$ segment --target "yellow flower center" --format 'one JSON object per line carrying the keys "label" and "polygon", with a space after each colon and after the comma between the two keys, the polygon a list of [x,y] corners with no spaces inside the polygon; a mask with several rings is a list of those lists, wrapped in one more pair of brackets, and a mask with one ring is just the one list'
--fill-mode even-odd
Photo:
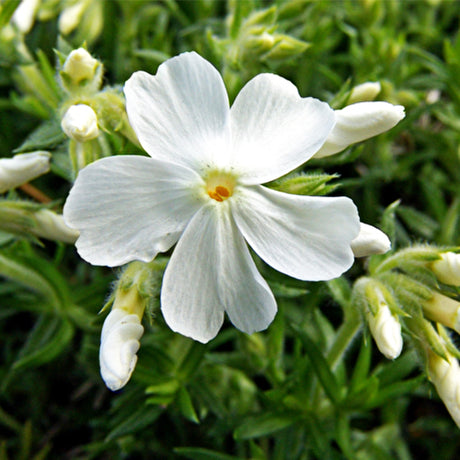
{"label": "yellow flower center", "polygon": [[205,185],[208,196],[218,202],[222,202],[232,196],[235,188],[236,182],[235,178],[231,174],[220,172],[211,172],[205,179]]}

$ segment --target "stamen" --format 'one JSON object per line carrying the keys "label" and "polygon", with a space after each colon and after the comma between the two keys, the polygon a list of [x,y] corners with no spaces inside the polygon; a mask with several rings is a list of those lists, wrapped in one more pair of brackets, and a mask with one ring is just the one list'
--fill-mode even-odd
{"label": "stamen", "polygon": [[230,196],[230,193],[228,189],[222,186],[217,186],[215,189],[216,193],[222,197],[227,198]]}

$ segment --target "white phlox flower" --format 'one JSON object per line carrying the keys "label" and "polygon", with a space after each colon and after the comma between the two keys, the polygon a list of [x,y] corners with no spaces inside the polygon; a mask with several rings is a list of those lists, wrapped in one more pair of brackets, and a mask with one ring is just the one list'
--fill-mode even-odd
{"label": "white phlox flower", "polygon": [[351,247],[355,257],[364,257],[375,254],[382,254],[388,252],[391,248],[391,243],[387,235],[377,228],[367,224],[360,223],[360,230],[358,236],[351,242]]}
{"label": "white phlox flower", "polygon": [[41,151],[15,155],[13,158],[6,158],[0,159],[0,194],[21,185],[39,176],[48,172],[50,168],[50,161],[51,155],[49,152]]}
{"label": "white phlox flower", "polygon": [[316,158],[326,157],[342,151],[346,148],[351,145],[382,133],[394,127],[397,123],[403,119],[405,115],[403,106],[397,105],[393,105],[387,102],[379,101],[367,102],[358,102],[335,111],[336,123],[333,129],[324,144],[314,156]]}
{"label": "white phlox flower", "polygon": [[275,191],[261,185],[278,178],[301,165],[319,150],[335,127],[335,113],[327,104],[312,98],[301,98],[294,84],[274,74],[261,74],[252,79],[240,92],[231,108],[221,75],[209,62],[193,52],[182,54],[163,63],[155,76],[137,71],[126,83],[124,89],[129,120],[141,144],[150,156],[118,156],[101,159],[81,170],[64,207],[64,217],[68,225],[81,231],[76,247],[83,258],[94,265],[118,266],[134,260],[148,261],[177,244],[165,271],[161,293],[161,308],[167,324],[175,331],[204,343],[215,337],[223,322],[225,312],[237,328],[247,333],[263,330],[272,322],[277,310],[275,299],[268,285],[259,273],[247,247],[247,243],[261,259],[278,271],[301,280],[327,280],[337,277],[350,267],[354,259],[350,243],[359,233],[359,219],[356,207],[349,198],[298,196]]}
{"label": "white phlox flower", "polygon": [[98,122],[96,113],[89,105],[83,104],[77,104],[69,107],[69,108],[64,115],[61,122],[61,126],[65,134],[70,138],[78,142],[84,142],[96,138],[99,134]]}
{"label": "white phlox flower", "polygon": [[139,316],[130,312],[123,308],[113,308],[105,320],[102,330],[99,357],[101,375],[105,383],[110,390],[115,391],[125,386],[129,380],[137,362],[137,352],[140,346],[139,340],[143,333],[144,329],[140,322]]}
{"label": "white phlox flower", "polygon": [[434,291],[432,297],[422,303],[423,310],[426,317],[432,320],[440,323],[454,330],[460,334],[460,302]]}

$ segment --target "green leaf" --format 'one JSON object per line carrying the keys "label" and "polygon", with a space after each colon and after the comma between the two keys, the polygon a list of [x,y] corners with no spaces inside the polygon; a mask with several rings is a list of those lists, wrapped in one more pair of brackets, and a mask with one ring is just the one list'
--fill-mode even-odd
{"label": "green leaf", "polygon": [[332,372],[327,361],[318,347],[310,338],[305,331],[304,331],[293,325],[293,329],[301,341],[304,346],[304,349],[309,358],[313,368],[325,391],[332,403],[336,406],[340,404],[341,396],[340,388],[333,373]]}
{"label": "green leaf", "polygon": [[174,452],[180,455],[193,460],[245,460],[241,457],[237,457],[221,453],[215,451],[202,448],[186,447],[179,447],[174,449]]}
{"label": "green leaf", "polygon": [[20,352],[18,358],[12,366],[12,370],[17,371],[32,367],[36,367],[53,360],[60,354],[65,351],[73,337],[74,331],[73,325],[69,322],[48,314],[45,314],[40,316],[35,326],[30,333],[26,343]]}
{"label": "green leaf", "polygon": [[30,134],[20,146],[14,150],[14,153],[19,153],[52,148],[61,143],[67,139],[61,128],[59,121],[56,119],[52,119],[44,122]]}
{"label": "green leaf", "polygon": [[4,0],[1,5],[0,10],[0,28],[3,28],[10,20],[14,12],[19,4],[20,4],[21,0]]}
{"label": "green leaf", "polygon": [[194,408],[189,392],[187,391],[185,387],[180,387],[178,394],[177,401],[182,414],[189,420],[195,423],[199,423],[199,419]]}
{"label": "green leaf", "polygon": [[126,435],[134,433],[143,429],[152,424],[162,413],[164,409],[161,406],[153,407],[149,405],[144,405],[133,413],[117,426],[109,432],[106,438],[107,442],[111,441]]}
{"label": "green leaf", "polygon": [[234,431],[234,438],[237,440],[245,440],[268,435],[276,432],[291,426],[299,420],[297,415],[289,413],[283,413],[279,414],[275,413],[265,413],[261,415],[249,418],[245,421]]}

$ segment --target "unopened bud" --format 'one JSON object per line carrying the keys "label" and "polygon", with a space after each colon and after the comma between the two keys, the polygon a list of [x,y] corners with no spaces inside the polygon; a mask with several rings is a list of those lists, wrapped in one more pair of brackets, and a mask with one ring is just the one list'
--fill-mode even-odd
{"label": "unopened bud", "polygon": [[349,104],[357,103],[358,102],[373,101],[381,91],[381,86],[379,82],[366,82],[361,84],[354,87],[351,91],[348,101]]}
{"label": "unopened bud", "polygon": [[427,370],[429,379],[431,380],[455,423],[460,429],[460,368],[458,362],[449,352],[445,360],[440,356],[432,351],[428,350]]}
{"label": "unopened bud", "polygon": [[124,387],[129,380],[134,370],[137,360],[137,352],[140,346],[139,340],[143,333],[144,328],[140,323],[139,317],[135,314],[129,314],[125,309],[119,308],[113,308],[105,320],[101,334],[100,355],[99,353],[101,375],[107,387],[112,391],[116,391]]}
{"label": "unopened bud", "polygon": [[79,235],[78,231],[70,228],[65,223],[62,215],[54,213],[54,212],[45,208],[34,213],[35,226],[31,228],[31,232],[37,236],[55,241],[59,241],[71,244],[74,244]]}
{"label": "unopened bud", "polygon": [[126,267],[118,283],[111,312],[106,318],[102,329],[99,358],[101,375],[108,388],[113,391],[118,390],[125,386],[131,377],[137,362],[137,352],[140,346],[140,339],[144,330],[141,321],[148,300],[148,296],[145,290],[148,283],[149,271],[148,265],[140,262],[133,262]]}
{"label": "unopened bud", "polygon": [[77,27],[81,20],[83,14],[87,6],[87,0],[81,0],[63,9],[59,17],[58,24],[59,31],[64,35],[68,35]]}
{"label": "unopened bud", "polygon": [[48,172],[50,168],[50,153],[43,151],[37,151],[35,152],[15,155],[13,158],[6,158],[0,159],[0,194],[21,185],[39,176]]}
{"label": "unopened bud", "polygon": [[78,104],[70,107],[65,114],[61,122],[61,126],[66,135],[70,138],[78,142],[84,142],[95,138],[98,136],[99,132],[97,120],[97,115],[91,107],[85,104]]}
{"label": "unopened bud", "polygon": [[91,80],[95,77],[97,69],[100,65],[99,61],[92,57],[90,53],[85,48],[78,48],[70,53],[64,63],[62,70],[71,80],[74,84],[78,85],[83,81],[87,81]]}
{"label": "unopened bud", "polygon": [[351,243],[352,250],[355,257],[365,257],[374,254],[381,254],[385,253],[391,249],[391,243],[387,235],[377,228],[367,224],[360,223],[360,230],[358,235]]}
{"label": "unopened bud", "polygon": [[434,292],[432,298],[426,301],[424,301],[422,305],[424,313],[428,319],[438,322],[454,330],[458,333],[460,333],[460,302],[443,295],[437,292]]}
{"label": "unopened bud", "polygon": [[31,30],[35,17],[38,8],[41,0],[22,0],[21,2],[14,12],[12,18],[12,22],[14,23],[21,33],[26,34]]}
{"label": "unopened bud", "polygon": [[336,124],[321,148],[314,156],[316,158],[322,158],[342,151],[350,145],[380,134],[394,127],[405,115],[403,106],[397,105],[393,105],[387,102],[378,101],[374,102],[361,102],[350,105],[340,110],[334,111],[336,119]]}
{"label": "unopened bud", "polygon": [[380,289],[374,288],[378,303],[375,315],[369,310],[366,315],[370,330],[380,352],[388,359],[394,359],[398,357],[402,351],[403,343],[401,331],[401,326],[397,317],[393,315]]}
{"label": "unopened bud", "polygon": [[443,283],[455,286],[460,286],[460,254],[455,253],[451,252],[447,252],[440,254],[440,259],[435,261],[431,265],[432,271],[436,276],[439,281]]}

